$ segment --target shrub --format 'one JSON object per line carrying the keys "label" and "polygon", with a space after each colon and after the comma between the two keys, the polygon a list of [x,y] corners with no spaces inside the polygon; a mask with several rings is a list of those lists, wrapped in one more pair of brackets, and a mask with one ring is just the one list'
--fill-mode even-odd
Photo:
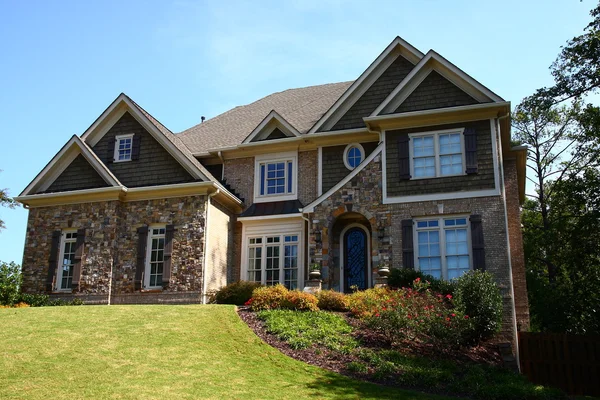
{"label": "shrub", "polygon": [[396,292],[386,288],[374,288],[355,292],[347,296],[348,307],[353,316],[360,318],[365,318],[371,316],[379,310],[384,302],[390,300],[394,297]]}
{"label": "shrub", "polygon": [[317,293],[318,303],[318,308],[322,310],[335,311],[348,311],[348,300],[346,295],[342,293],[330,290],[322,290]]}
{"label": "shrub", "polygon": [[257,288],[261,286],[260,283],[244,281],[239,281],[225,286],[216,292],[215,297],[215,302],[218,304],[227,304],[242,305],[246,303],[252,296],[253,291]]}
{"label": "shrub", "polygon": [[288,291],[285,296],[281,303],[281,308],[286,309],[301,311],[317,311],[319,310],[317,297],[309,293],[305,293],[300,291],[295,290],[293,291]]}
{"label": "shrub", "polygon": [[21,293],[19,299],[20,301],[25,303],[32,307],[38,307],[47,306],[49,303],[49,296],[42,294],[33,294]]}
{"label": "shrub", "polygon": [[452,281],[441,280],[410,268],[394,268],[390,270],[390,275],[388,279],[388,285],[392,288],[400,289],[401,288],[414,288],[413,284],[418,277],[422,281],[426,281],[430,284],[429,288],[434,292],[444,294],[453,294],[455,289],[456,284]]}
{"label": "shrub", "polygon": [[24,308],[31,307],[26,303],[22,302],[18,302],[11,305],[0,305],[0,309],[5,308]]}
{"label": "shrub", "polygon": [[6,305],[11,306],[19,301],[19,293],[22,280],[21,269],[19,265],[13,262],[8,263],[0,261],[0,305]]}
{"label": "shrub", "polygon": [[247,302],[251,307],[253,311],[277,309],[281,307],[283,301],[289,291],[285,286],[278,284],[279,285],[272,286],[260,287],[253,290],[251,299]]}
{"label": "shrub", "polygon": [[471,327],[468,333],[470,341],[479,341],[489,339],[499,332],[502,322],[502,313],[503,309],[502,298],[500,291],[491,274],[477,270],[465,274],[457,279],[455,295],[454,299],[457,311],[468,315],[471,321]]}

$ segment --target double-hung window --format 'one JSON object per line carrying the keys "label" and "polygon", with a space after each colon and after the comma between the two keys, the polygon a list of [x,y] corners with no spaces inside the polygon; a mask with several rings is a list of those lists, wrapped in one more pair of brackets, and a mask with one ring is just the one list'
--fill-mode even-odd
{"label": "double-hung window", "polygon": [[416,248],[417,268],[422,272],[438,278],[450,280],[459,277],[471,269],[471,261],[468,222],[468,217],[434,218],[416,220]]}
{"label": "double-hung window", "polygon": [[294,289],[298,288],[298,267],[299,234],[285,234],[283,235],[270,235],[248,238],[247,257],[247,280],[261,283],[267,285],[275,285],[280,283],[284,285],[289,289]]}
{"label": "double-hung window", "polygon": [[462,129],[456,130],[414,134],[409,135],[412,143],[410,148],[411,156],[411,175],[413,179],[431,178],[436,177],[461,175],[465,174],[465,163],[463,138]]}
{"label": "double-hung window", "polygon": [[162,280],[164,265],[164,259],[165,237],[166,229],[164,226],[160,227],[149,227],[146,259],[146,263],[144,285],[147,288],[161,288],[163,283]]}
{"label": "double-hung window", "polygon": [[291,200],[296,198],[296,190],[297,184],[296,180],[297,154],[280,154],[280,157],[261,156],[256,158],[256,170],[255,201],[259,202],[263,201]]}
{"label": "double-hung window", "polygon": [[128,134],[126,135],[122,135],[116,136],[115,141],[114,162],[123,162],[132,160],[133,140],[134,134]]}
{"label": "double-hung window", "polygon": [[64,231],[61,238],[60,257],[61,263],[58,271],[57,282],[57,290],[69,290],[72,288],[72,284],[74,269],[77,235],[77,231]]}

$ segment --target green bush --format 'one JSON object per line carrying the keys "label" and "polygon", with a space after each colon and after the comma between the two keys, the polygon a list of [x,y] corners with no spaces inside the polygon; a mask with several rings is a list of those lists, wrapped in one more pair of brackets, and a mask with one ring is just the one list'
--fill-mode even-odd
{"label": "green bush", "polygon": [[13,262],[7,263],[0,260],[0,305],[6,305],[11,306],[19,301],[19,294],[22,281],[21,268],[19,265]]}
{"label": "green bush", "polygon": [[281,308],[282,303],[289,291],[285,286],[280,284],[273,286],[268,286],[256,288],[252,293],[252,297],[248,302],[253,311],[278,309]]}
{"label": "green bush", "polygon": [[331,290],[322,290],[317,293],[318,305],[319,309],[323,310],[334,311],[348,311],[348,300],[345,294]]}
{"label": "green bush", "polygon": [[49,305],[50,301],[48,295],[40,294],[33,294],[21,293],[19,298],[21,302],[25,303],[32,307],[40,307]]}
{"label": "green bush", "polygon": [[239,281],[225,286],[216,292],[215,297],[215,302],[218,304],[225,304],[244,305],[252,296],[253,291],[257,288],[261,286],[260,283],[244,281]]}
{"label": "green bush", "polygon": [[281,309],[287,309],[301,311],[317,311],[319,310],[317,297],[309,293],[306,293],[296,290],[292,291],[288,291],[285,296],[281,303]]}
{"label": "green bush", "polygon": [[392,288],[398,289],[403,288],[414,288],[413,282],[418,278],[422,281],[426,281],[430,283],[430,288],[433,292],[440,293],[444,295],[449,294],[453,295],[456,286],[454,281],[449,281],[438,279],[430,275],[428,275],[410,268],[394,268],[390,270],[390,275],[388,279],[388,285]]}
{"label": "green bush", "polygon": [[469,340],[475,342],[485,340],[490,338],[500,331],[502,322],[502,313],[503,309],[502,296],[498,287],[490,273],[477,270],[465,274],[456,280],[456,288],[454,297],[454,301],[457,312],[468,315],[471,325],[470,332],[468,332]]}

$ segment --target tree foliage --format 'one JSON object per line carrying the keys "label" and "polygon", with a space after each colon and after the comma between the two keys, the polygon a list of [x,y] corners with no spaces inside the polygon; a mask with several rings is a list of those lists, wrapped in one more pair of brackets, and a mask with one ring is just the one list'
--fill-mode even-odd
{"label": "tree foliage", "polygon": [[532,325],[533,329],[561,332],[586,333],[600,333],[600,108],[587,101],[600,87],[600,5],[591,11],[592,21],[580,35],[568,41],[550,68],[555,81],[554,86],[539,89],[517,106],[513,114],[513,125],[516,137],[521,142],[528,145],[528,180],[535,184],[535,193],[528,193],[528,198],[523,206],[522,222]]}
{"label": "tree foliage", "polygon": [[[17,204],[14,199],[13,199],[9,196],[8,191],[7,189],[0,189],[0,206],[9,207],[7,208],[12,208],[16,207]],[[0,230],[4,229],[5,227],[4,221],[0,218]]]}

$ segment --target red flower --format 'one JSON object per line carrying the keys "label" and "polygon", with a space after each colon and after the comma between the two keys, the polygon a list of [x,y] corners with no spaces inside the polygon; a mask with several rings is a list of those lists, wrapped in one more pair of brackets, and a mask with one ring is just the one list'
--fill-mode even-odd
{"label": "red flower", "polygon": [[253,300],[253,298],[251,298],[243,304],[246,306],[250,306],[252,304]]}
{"label": "red flower", "polygon": [[465,314],[464,319],[468,319],[469,318],[467,314],[466,316]]}
{"label": "red flower", "polygon": [[450,321],[450,318],[448,317],[447,316],[446,321]]}
{"label": "red flower", "polygon": [[452,295],[448,294],[445,296],[447,299],[452,299]]}
{"label": "red flower", "polygon": [[456,314],[454,313],[451,314],[452,317],[456,317]]}
{"label": "red flower", "polygon": [[422,280],[418,277],[417,277],[414,282],[419,282]]}

